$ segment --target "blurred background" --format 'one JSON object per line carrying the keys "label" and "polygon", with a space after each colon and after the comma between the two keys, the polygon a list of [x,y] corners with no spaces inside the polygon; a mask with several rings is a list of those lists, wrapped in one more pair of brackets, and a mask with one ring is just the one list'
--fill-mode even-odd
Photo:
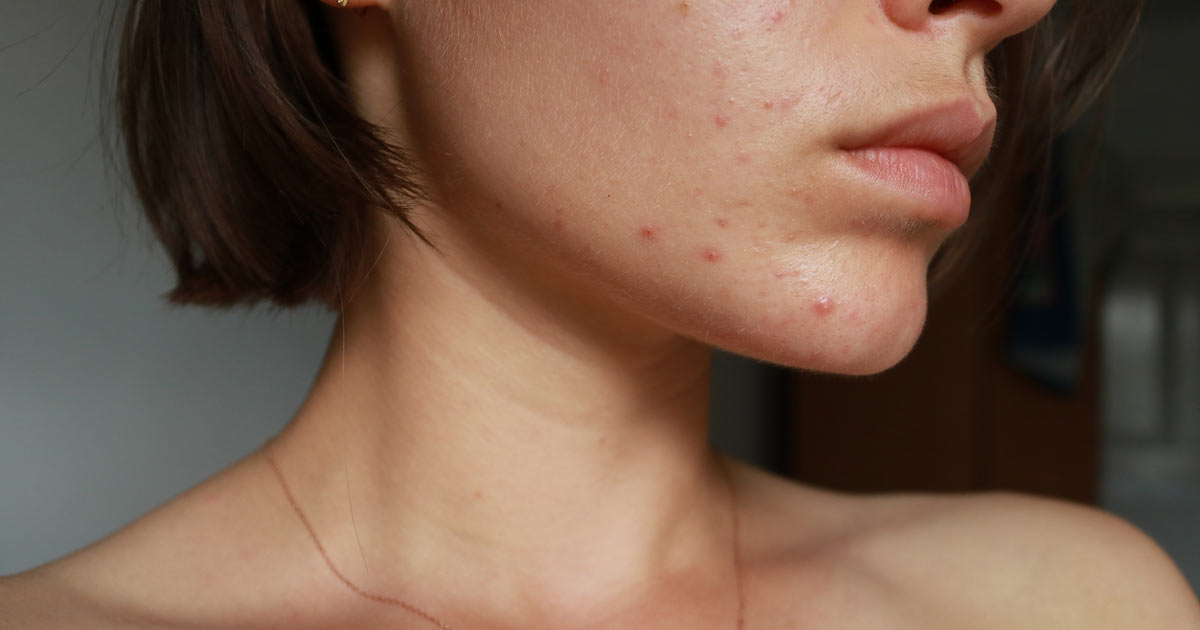
{"label": "blurred background", "polygon": [[[1200,55],[1200,5],[1190,0],[1153,0],[1108,102],[1090,116],[1104,131],[1097,144],[1082,126],[1058,144],[1055,195],[1065,209],[1059,221],[1041,221],[1036,245],[1025,249],[997,238],[933,301],[926,333],[908,360],[881,376],[851,379],[801,374],[719,354],[713,376],[713,440],[725,451],[810,483],[859,492],[1017,490],[1098,505],[1133,522],[1161,543],[1194,584],[1200,586],[1200,187],[1200,85],[1190,79]],[[285,424],[306,393],[331,331],[333,317],[323,310],[210,312],[169,308],[157,297],[171,286],[170,269],[106,165],[101,138],[100,52],[107,16],[94,0],[65,0],[54,3],[8,3],[0,9],[0,575],[36,566],[96,540],[249,453]],[[1070,183],[1091,162],[1082,187]]]}

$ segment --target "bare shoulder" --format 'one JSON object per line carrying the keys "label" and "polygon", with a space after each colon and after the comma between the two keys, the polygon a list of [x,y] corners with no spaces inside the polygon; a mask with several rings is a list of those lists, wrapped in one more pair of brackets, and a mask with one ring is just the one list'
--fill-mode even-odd
{"label": "bare shoulder", "polygon": [[[282,527],[272,521],[273,507],[287,507],[265,484],[251,483],[256,461],[248,458],[208,479],[106,537],[61,558],[17,575],[0,578],[0,630],[39,630],[43,628],[78,628],[265,627],[263,609],[298,591],[311,571],[273,571],[275,555],[262,551],[273,548],[286,558],[291,549],[277,539]],[[252,576],[283,574],[276,580],[257,580]]]}
{"label": "bare shoulder", "polygon": [[1151,628],[1166,630],[1200,630],[1200,604],[1175,564],[1154,541],[1130,523],[1103,511],[1075,503],[1005,492],[947,496],[907,495],[875,499],[863,508],[877,528],[862,548],[874,551],[880,572],[903,584],[921,584],[922,597],[967,603],[960,613],[996,620],[996,628],[1016,623],[1025,628],[1128,630]]}
{"label": "bare shoulder", "polygon": [[44,570],[35,569],[19,574],[0,578],[0,628],[7,630],[36,630],[75,627],[102,628],[127,628],[131,626],[120,619],[108,614],[86,596]]}
{"label": "bare shoulder", "polygon": [[1149,537],[1124,520],[1100,510],[1068,502],[1013,493],[857,495],[816,488],[735,463],[736,479],[749,513],[758,514],[752,535],[757,548],[748,553],[769,560],[760,561],[759,582],[777,585],[775,593],[757,593],[761,604],[772,600],[772,618],[795,618],[795,601],[805,601],[804,623],[837,623],[839,627],[942,628],[1057,630],[1200,630],[1200,604],[1174,563]]}

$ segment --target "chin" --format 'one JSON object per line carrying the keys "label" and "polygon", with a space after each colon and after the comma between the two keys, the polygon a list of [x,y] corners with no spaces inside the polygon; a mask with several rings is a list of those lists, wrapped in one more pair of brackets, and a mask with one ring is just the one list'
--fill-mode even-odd
{"label": "chin", "polygon": [[[876,298],[853,309],[847,309],[824,318],[813,314],[811,308],[799,310],[804,316],[782,318],[776,321],[757,319],[760,325],[751,326],[744,324],[710,330],[706,341],[720,349],[784,367],[808,371],[848,375],[869,375],[881,373],[900,363],[913,349],[923,329],[927,310],[927,297],[922,283],[920,292],[898,292],[883,299]],[[733,322],[748,318],[732,317]]]}

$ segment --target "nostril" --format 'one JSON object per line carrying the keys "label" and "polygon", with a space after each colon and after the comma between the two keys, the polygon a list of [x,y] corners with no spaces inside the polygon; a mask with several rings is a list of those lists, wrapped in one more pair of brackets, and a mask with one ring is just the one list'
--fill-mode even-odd
{"label": "nostril", "polygon": [[996,0],[931,0],[929,7],[929,13],[936,15],[940,15],[952,11],[966,10],[975,12],[981,15],[992,15],[1002,12],[1002,5]]}

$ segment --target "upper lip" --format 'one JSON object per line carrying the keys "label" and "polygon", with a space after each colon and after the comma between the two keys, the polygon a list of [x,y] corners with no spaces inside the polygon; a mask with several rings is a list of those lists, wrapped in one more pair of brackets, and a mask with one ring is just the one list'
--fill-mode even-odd
{"label": "upper lip", "polygon": [[911,148],[927,150],[941,156],[956,165],[968,179],[982,167],[990,151],[995,131],[996,119],[995,107],[989,100],[984,103],[970,97],[960,97],[931,107],[904,113],[883,125],[849,139],[841,146],[850,151],[877,148]]}

